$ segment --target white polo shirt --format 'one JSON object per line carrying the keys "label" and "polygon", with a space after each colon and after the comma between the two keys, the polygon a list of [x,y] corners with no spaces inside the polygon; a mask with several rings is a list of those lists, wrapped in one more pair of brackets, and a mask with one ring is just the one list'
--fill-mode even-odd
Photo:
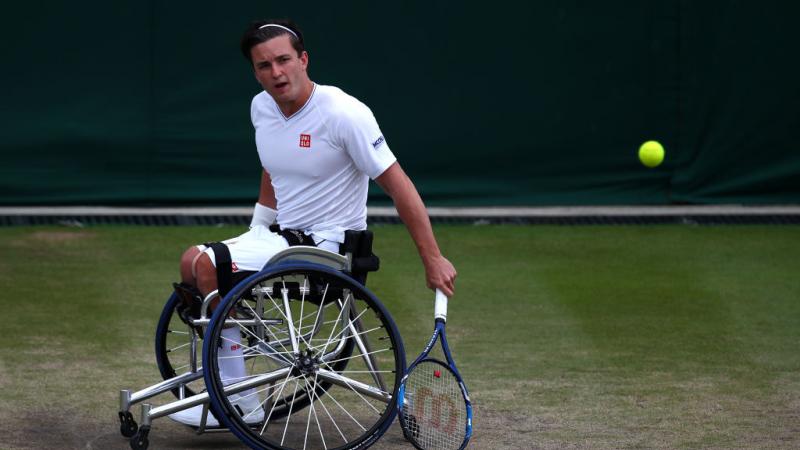
{"label": "white polo shirt", "polygon": [[358,100],[335,87],[315,84],[311,96],[305,105],[290,117],[285,117],[273,99],[265,91],[255,95],[251,105],[251,117],[255,130],[256,145],[262,165],[270,175],[277,200],[277,222],[283,228],[303,230],[320,238],[342,242],[345,229],[361,230],[366,228],[366,205],[369,180],[377,177],[396,161],[370,109]]}

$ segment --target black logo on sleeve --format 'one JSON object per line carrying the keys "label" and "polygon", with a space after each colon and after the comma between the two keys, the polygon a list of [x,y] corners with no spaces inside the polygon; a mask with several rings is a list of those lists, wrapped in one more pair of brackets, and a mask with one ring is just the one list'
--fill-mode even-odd
{"label": "black logo on sleeve", "polygon": [[381,135],[378,139],[373,142],[372,143],[373,148],[376,149],[385,141],[384,137]]}

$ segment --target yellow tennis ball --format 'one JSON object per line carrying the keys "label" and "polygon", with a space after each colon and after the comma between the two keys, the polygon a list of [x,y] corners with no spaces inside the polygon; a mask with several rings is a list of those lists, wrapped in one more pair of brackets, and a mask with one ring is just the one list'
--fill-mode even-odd
{"label": "yellow tennis ball", "polygon": [[654,168],[661,164],[664,158],[665,152],[663,147],[659,142],[650,140],[644,143],[640,146],[638,155],[642,164],[649,168]]}

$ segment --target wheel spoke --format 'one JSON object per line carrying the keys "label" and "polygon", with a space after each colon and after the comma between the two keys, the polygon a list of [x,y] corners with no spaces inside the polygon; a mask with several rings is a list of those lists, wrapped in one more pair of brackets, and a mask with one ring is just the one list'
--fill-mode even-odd
{"label": "wheel spoke", "polygon": [[[327,450],[327,446],[324,438],[324,434],[321,427],[317,413],[315,405],[315,397],[317,386],[316,379],[316,375],[315,375],[313,383],[311,392],[309,393],[312,401],[310,406],[310,410],[314,413],[315,420],[320,436],[324,449]],[[318,401],[319,397],[316,396]]]}
{"label": "wheel spoke", "polygon": [[[334,325],[331,331],[331,335],[320,353],[324,356],[327,349],[330,344],[334,340],[338,340],[341,336],[343,334],[348,331],[348,327],[343,325],[341,332],[337,333],[336,337],[333,337],[333,333],[336,329]],[[345,306],[342,306],[339,317],[349,308]],[[368,309],[363,310],[356,319],[361,317]],[[349,295],[348,298],[352,297],[352,295]],[[346,299],[345,304],[346,305],[347,301]]]}
{"label": "wheel spoke", "polygon": [[[373,332],[382,328],[383,327],[378,327],[362,332],[357,333],[350,336],[348,336],[348,338],[354,336],[361,336],[371,332]],[[343,330],[337,334],[338,335],[332,339],[335,340],[339,338],[347,329],[343,327]],[[320,347],[324,347],[321,345],[317,346],[312,348],[317,349]],[[362,314],[367,311],[365,309],[365,311],[360,314]],[[329,341],[326,342],[330,342],[330,339]]]}
{"label": "wheel spoke", "polygon": [[[295,345],[299,347],[300,340],[303,340],[308,347],[309,345],[305,340],[300,332],[294,327],[294,323],[291,319],[291,311],[287,311],[288,305],[288,299],[283,309],[278,306],[276,301],[271,294],[267,293],[267,295],[272,303],[279,311],[283,317],[286,321],[290,336],[295,335],[292,339],[293,353]],[[284,289],[286,289],[285,284],[285,280],[283,280]]]}
{"label": "wheel spoke", "polygon": [[171,330],[167,330],[167,333],[174,334],[184,335],[188,335],[192,333],[189,332],[176,330],[169,329]]}
{"label": "wheel spoke", "polygon": [[377,408],[362,395],[362,393],[369,396],[387,403],[391,401],[391,396],[387,393],[381,390],[352,379],[342,376],[335,372],[320,369],[319,374],[325,380],[343,387],[348,388],[360,398],[372,409],[379,414],[382,414]]}
{"label": "wheel spoke", "polygon": [[[282,342],[278,339],[276,335],[269,330],[269,327],[265,327],[265,330],[270,333],[275,340],[282,348],[284,352],[275,352],[275,354],[294,354],[290,350],[285,347]],[[261,342],[261,343],[269,348],[273,348],[268,342],[264,342],[263,340],[248,329],[245,326],[239,325],[241,330],[242,328],[245,332],[245,333],[250,335]],[[247,307],[253,314],[257,316],[257,314],[252,308],[249,304],[245,303]],[[291,364],[291,361],[287,360],[284,362]]]}
{"label": "wheel spoke", "polygon": [[[261,430],[259,434],[263,435],[275,409],[277,402],[273,402],[273,404]],[[291,370],[287,375],[286,379],[282,383],[280,390],[277,394],[275,398],[279,398],[283,392],[285,387],[288,382],[291,375]],[[296,376],[293,380],[296,385]]]}
{"label": "wheel spoke", "polygon": [[[322,396],[316,395],[317,400],[323,409],[345,443],[347,442],[347,439],[335,420],[332,416],[328,409],[325,405],[323,401]],[[314,391],[315,393],[318,385],[317,380],[317,376],[315,373],[314,384]],[[323,430],[320,430],[321,435]]]}
{"label": "wheel spoke", "polygon": [[289,412],[286,418],[286,423],[284,428],[283,435],[281,441],[281,445],[284,445],[285,439],[292,413],[292,410],[295,402],[297,390],[300,384],[295,379],[295,387],[294,392],[292,396],[292,401],[289,405]]}
{"label": "wheel spoke", "polygon": [[168,349],[167,352],[173,352],[182,348],[184,348],[189,346],[192,344],[189,342],[182,344],[172,348]]}
{"label": "wheel spoke", "polygon": [[304,437],[303,450],[305,450],[307,446],[308,440],[308,436],[310,428],[311,416],[314,409],[313,406],[313,395],[309,391],[309,387],[307,381],[305,381],[304,386],[307,396],[312,399],[307,416],[307,421],[305,433]]}
{"label": "wheel spoke", "polygon": [[341,404],[329,390],[326,395],[353,421],[357,426],[362,429],[363,432],[367,430],[346,408],[344,408]]}
{"label": "wheel spoke", "polygon": [[297,332],[299,336],[303,336],[302,330],[303,328],[302,323],[303,325],[303,315],[305,303],[305,295],[306,297],[308,278],[304,276],[303,281],[303,285],[300,290],[301,293],[300,306],[299,322],[298,323]]}
{"label": "wheel spoke", "polygon": [[[350,360],[360,358],[366,355],[361,354],[354,355],[347,357],[333,360],[325,362],[328,364],[334,364],[338,362]],[[368,355],[372,355],[388,351],[392,351],[392,348],[386,348],[384,349],[374,350],[365,354]],[[393,373],[395,371],[388,371]]]}

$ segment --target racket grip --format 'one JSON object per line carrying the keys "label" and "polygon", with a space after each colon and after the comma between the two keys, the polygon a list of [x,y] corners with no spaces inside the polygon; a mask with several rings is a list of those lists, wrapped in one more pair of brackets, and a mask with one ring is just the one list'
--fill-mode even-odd
{"label": "racket grip", "polygon": [[448,299],[446,295],[440,290],[436,288],[435,295],[435,319],[441,319],[446,321],[447,313],[447,303]]}

